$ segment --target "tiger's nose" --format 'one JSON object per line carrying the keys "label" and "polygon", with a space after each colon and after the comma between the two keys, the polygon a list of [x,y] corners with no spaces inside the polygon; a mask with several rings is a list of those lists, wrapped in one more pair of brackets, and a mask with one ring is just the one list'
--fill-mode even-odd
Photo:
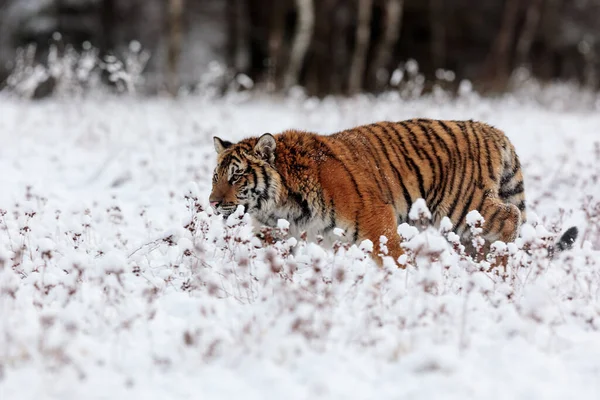
{"label": "tiger's nose", "polygon": [[222,195],[218,193],[211,193],[208,200],[211,207],[216,211],[218,207],[222,205],[224,200]]}

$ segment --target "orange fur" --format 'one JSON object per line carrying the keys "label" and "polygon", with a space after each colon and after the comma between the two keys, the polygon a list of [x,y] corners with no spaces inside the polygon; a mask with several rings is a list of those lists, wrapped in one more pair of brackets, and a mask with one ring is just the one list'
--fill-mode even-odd
{"label": "orange fur", "polygon": [[464,238],[469,236],[464,217],[471,210],[479,210],[485,218],[484,237],[490,241],[499,240],[510,242],[516,238],[520,224],[526,219],[523,182],[519,161],[513,147],[503,132],[484,123],[473,121],[445,121],[425,119],[415,119],[401,122],[382,122],[357,127],[327,136],[293,130],[274,135],[266,134],[259,138],[251,137],[234,144],[215,138],[218,160],[210,202],[216,209],[228,216],[238,204],[243,204],[248,212],[263,224],[274,225],[278,218],[286,218],[297,233],[306,230],[327,236],[337,227],[343,228],[350,243],[370,239],[378,250],[380,236],[385,235],[390,256],[397,260],[402,253],[397,228],[399,223],[406,221],[412,202],[423,197],[431,210],[436,226],[445,215],[453,222],[456,232]]}

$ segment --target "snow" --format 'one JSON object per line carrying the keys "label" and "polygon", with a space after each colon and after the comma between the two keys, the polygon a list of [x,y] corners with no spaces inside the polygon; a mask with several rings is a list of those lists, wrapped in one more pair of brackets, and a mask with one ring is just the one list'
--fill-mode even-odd
{"label": "snow", "polygon": [[[265,98],[246,94],[219,99],[192,97],[177,100],[103,97],[47,100],[31,103],[0,97],[0,184],[0,399],[201,399],[408,398],[416,399],[595,398],[600,391],[600,319],[598,297],[600,290],[600,189],[599,112],[576,109],[545,109],[528,96],[506,96],[491,100],[471,94],[448,102],[428,97],[406,101],[391,93],[375,98],[363,95],[348,99]],[[264,246],[252,232],[251,221],[241,207],[226,220],[213,213],[208,203],[214,161],[213,136],[236,140],[251,135],[297,128],[329,133],[363,123],[415,117],[482,119],[506,131],[522,158],[531,221],[516,244],[495,243],[496,255],[505,255],[505,263],[467,258],[445,220],[440,229],[399,225],[406,253],[399,260],[407,269],[378,268],[367,255],[375,250],[370,240],[351,247],[338,242],[335,252],[297,237]],[[577,225],[581,236],[573,249],[548,260],[546,247],[571,225]],[[289,225],[280,221],[276,235],[285,235]]]}
{"label": "snow", "polygon": [[520,234],[523,240],[526,241],[533,241],[536,235],[536,229],[532,226],[528,224],[524,224],[521,228],[521,230]]}
{"label": "snow", "polygon": [[399,225],[397,229],[397,233],[403,238],[407,240],[409,240],[418,235],[419,231],[415,226],[410,225],[407,223],[403,223]]}
{"label": "snow", "polygon": [[345,235],[345,231],[342,229],[337,227],[333,229],[333,233],[335,236],[342,237]]}
{"label": "snow", "polygon": [[451,232],[453,227],[452,221],[446,216],[445,216],[441,219],[440,224],[440,231],[443,233]]}
{"label": "snow", "polygon": [[277,227],[282,230],[289,230],[290,225],[289,221],[288,221],[284,219],[278,219],[277,223]]}
{"label": "snow", "polygon": [[431,219],[432,217],[431,213],[426,204],[425,200],[419,197],[413,204],[410,209],[408,216],[410,220],[415,221],[423,218],[426,219]]}
{"label": "snow", "polygon": [[466,223],[471,226],[482,226],[484,222],[484,218],[483,217],[479,212],[478,210],[470,210],[466,216]]}

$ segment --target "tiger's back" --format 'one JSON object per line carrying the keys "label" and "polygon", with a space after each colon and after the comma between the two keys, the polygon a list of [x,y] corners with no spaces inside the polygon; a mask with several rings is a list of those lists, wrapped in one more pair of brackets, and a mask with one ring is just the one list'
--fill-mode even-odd
{"label": "tiger's back", "polygon": [[[505,226],[513,220],[516,227],[525,220],[525,201],[523,180],[519,160],[513,146],[503,132],[489,125],[475,121],[448,121],[423,119],[395,122],[381,122],[362,126],[323,137],[337,157],[346,163],[359,182],[359,188],[387,204],[393,205],[398,223],[406,221],[410,207],[416,199],[423,198],[432,212],[434,222],[439,223],[444,216],[448,216],[461,236],[466,230],[466,214],[472,210],[480,210],[490,222],[488,230],[494,232],[498,239],[512,240],[517,233],[500,235],[501,230],[514,230]],[[494,211],[486,213],[483,206]],[[509,205],[514,205],[518,211]]]}

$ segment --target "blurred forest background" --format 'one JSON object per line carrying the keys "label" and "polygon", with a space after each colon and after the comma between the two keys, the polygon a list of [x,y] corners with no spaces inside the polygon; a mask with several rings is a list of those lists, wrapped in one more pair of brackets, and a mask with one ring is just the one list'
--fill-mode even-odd
{"label": "blurred forest background", "polygon": [[[480,91],[495,92],[508,89],[513,71],[525,69],[541,81],[562,80],[574,81],[590,89],[598,90],[600,69],[600,0],[0,0],[0,82],[4,82],[15,67],[19,48],[36,43],[36,58],[40,63],[48,59],[52,45],[64,50],[70,45],[77,49],[93,47],[98,49],[99,60],[111,55],[119,57],[131,50],[131,41],[137,40],[150,56],[144,64],[145,92],[150,93],[166,90],[176,93],[181,87],[192,86],[216,63],[223,66],[225,81],[243,77],[251,86],[279,92],[300,85],[311,95],[343,94],[386,91],[394,81],[393,72],[407,60],[415,59],[426,83],[444,80],[451,87],[466,78]],[[43,93],[52,93],[52,84]]]}

